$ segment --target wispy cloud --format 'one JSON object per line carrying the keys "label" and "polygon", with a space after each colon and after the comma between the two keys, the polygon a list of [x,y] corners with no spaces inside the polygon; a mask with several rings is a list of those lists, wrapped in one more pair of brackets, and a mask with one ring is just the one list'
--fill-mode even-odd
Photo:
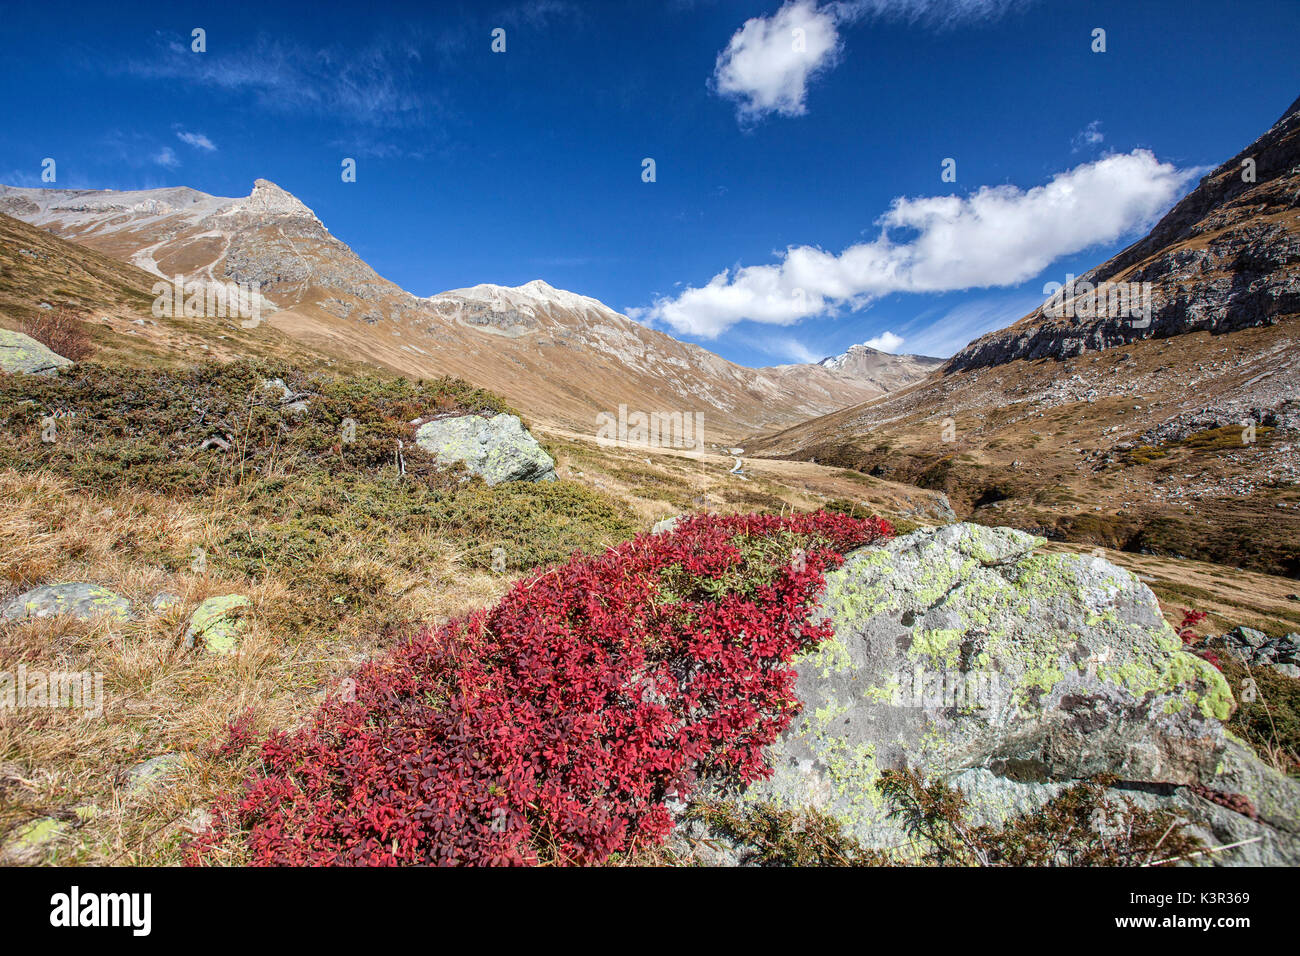
{"label": "wispy cloud", "polygon": [[815,353],[802,342],[792,337],[783,337],[773,341],[775,353],[802,363],[816,363],[824,356]]}
{"label": "wispy cloud", "polygon": [[215,144],[204,134],[182,130],[178,130],[177,135],[180,140],[190,146],[203,151],[212,152],[217,150]]}
{"label": "wispy cloud", "polygon": [[1035,293],[1015,293],[1007,295],[988,296],[964,302],[945,311],[932,309],[900,327],[909,353],[942,357],[949,357],[973,340],[986,333],[1009,325],[1042,304],[1043,296]]}
{"label": "wispy cloud", "polygon": [[153,155],[153,160],[156,164],[170,169],[181,165],[180,161],[175,152],[170,147],[164,146],[158,152]]}
{"label": "wispy cloud", "polygon": [[576,18],[582,12],[577,4],[566,0],[528,0],[528,2],[518,3],[506,8],[495,16],[494,20],[509,26],[525,26],[536,29],[545,28],[558,21]]}
{"label": "wispy cloud", "polygon": [[[1197,172],[1160,162],[1146,149],[1110,156],[1058,174],[1045,184],[1026,190],[1013,186],[983,187],[969,196],[899,197],[878,221],[881,235],[836,254],[808,245],[787,248],[778,263],[723,270],[702,287],[690,287],[674,297],[661,297],[635,314],[642,321],[662,323],[679,332],[712,339],[742,320],[789,326],[811,317],[832,314],[841,307],[862,308],[878,297],[897,292],[934,292],[1016,285],[1036,276],[1057,259],[1124,236],[1149,224],[1172,205]],[[909,238],[897,243],[888,233],[893,228]]]}
{"label": "wispy cloud", "polygon": [[1078,152],[1087,148],[1099,146],[1104,142],[1105,138],[1104,134],[1101,130],[1101,120],[1092,120],[1084,129],[1079,131],[1071,140],[1072,152]]}
{"label": "wispy cloud", "polygon": [[159,33],[150,55],[126,60],[120,68],[136,78],[194,85],[250,97],[258,107],[281,113],[309,113],[386,130],[403,129],[427,123],[441,113],[443,106],[428,82],[429,58],[437,59],[447,47],[437,39],[420,36],[379,38],[344,49],[339,47],[312,48],[278,37],[259,35],[243,46],[192,53],[184,38]]}
{"label": "wispy cloud", "polygon": [[865,18],[898,20],[941,29],[977,20],[994,19],[1033,0],[844,0],[820,5],[817,0],[787,0],[773,15],[746,20],[718,55],[710,85],[719,95],[735,101],[739,122],[747,126],[770,115],[793,116],[805,114],[808,88],[814,78],[834,67],[844,50],[839,28]]}

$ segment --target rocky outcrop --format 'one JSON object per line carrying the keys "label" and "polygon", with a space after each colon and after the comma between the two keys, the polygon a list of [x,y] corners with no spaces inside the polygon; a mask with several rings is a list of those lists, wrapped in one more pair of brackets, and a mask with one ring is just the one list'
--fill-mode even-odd
{"label": "rocky outcrop", "polygon": [[1246,663],[1255,666],[1268,666],[1289,677],[1300,678],[1300,633],[1294,633],[1271,639],[1261,631],[1242,626],[1222,636],[1222,641],[1227,649]]}
{"label": "rocky outcrop", "polygon": [[[1215,863],[1300,862],[1300,786],[1265,765],[1223,729],[1235,701],[1220,672],[1184,648],[1149,589],[1128,572],[1096,557],[1041,553],[1042,540],[1015,530],[958,524],[921,531],[850,555],[843,567],[829,574],[821,605],[837,635],[798,661],[796,691],[804,711],[769,752],[774,775],[732,799],[815,809],[831,814],[857,839],[870,847],[903,847],[908,841],[875,787],[883,769],[907,769],[957,787],[966,794],[975,817],[989,823],[1046,801],[1074,781],[1109,772],[1140,802],[1175,808],[1213,845],[1260,836],[1249,853],[1220,855]],[[1216,794],[1242,795],[1258,811],[1257,819],[1231,809]]]}
{"label": "rocky outcrop", "polygon": [[[1269,324],[1300,313],[1300,214],[1294,202],[1300,191],[1300,103],[1298,99],[1266,134],[1207,176],[1142,239],[1079,279],[1079,283],[1152,283],[1152,307],[1149,319],[1111,313],[1089,318],[1056,318],[1040,308],[1009,327],[981,337],[957,353],[944,368],[946,372],[1000,365],[1018,359],[1063,359],[1148,338],[1162,338],[1197,331],[1225,332]],[[1243,178],[1245,161],[1253,162],[1254,181]]]}
{"label": "rocky outcrop", "polygon": [[471,474],[480,475],[489,486],[510,481],[556,481],[555,462],[525,428],[517,416],[501,413],[492,416],[466,415],[436,419],[420,426],[415,435],[417,445],[432,454],[443,464],[461,463]]}
{"label": "rocky outcrop", "polygon": [[22,333],[0,328],[0,371],[11,373],[44,374],[50,375],[55,373],[58,368],[73,364],[71,360],[55,352],[40,342]]}

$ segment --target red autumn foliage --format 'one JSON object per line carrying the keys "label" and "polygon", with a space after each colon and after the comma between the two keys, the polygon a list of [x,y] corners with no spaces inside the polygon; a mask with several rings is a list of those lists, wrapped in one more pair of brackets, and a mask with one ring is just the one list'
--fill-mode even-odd
{"label": "red autumn foliage", "polygon": [[1195,646],[1205,641],[1205,637],[1196,632],[1195,627],[1209,616],[1207,612],[1184,609],[1184,615],[1177,630],[1178,635],[1187,649],[1208,662],[1217,669],[1222,670],[1222,663],[1214,652],[1205,647],[1197,648]]}
{"label": "red autumn foliage", "polygon": [[1185,645],[1191,645],[1199,642],[1203,639],[1195,630],[1196,625],[1207,618],[1207,612],[1184,609],[1183,617],[1177,630],[1179,636]]}
{"label": "red autumn foliage", "polygon": [[211,750],[216,757],[228,759],[239,755],[255,743],[254,726],[255,714],[253,708],[248,707],[239,716],[228,722],[224,729],[224,738],[215,738],[211,743]]}
{"label": "red autumn foliage", "polygon": [[596,557],[580,556],[516,584],[497,606],[423,633],[358,671],[351,701],[329,699],[306,729],[272,735],[261,748],[262,770],[247,782],[243,796],[216,810],[217,825],[190,847],[191,862],[206,863],[223,844],[242,842],[253,864],[586,864],[662,840],[673,826],[666,802],[686,796],[703,773],[749,782],[770,773],[763,752],[799,710],[790,658],[830,636],[830,625],[810,620],[824,571],[841,564],[844,551],[893,535],[887,521],[818,512],[791,516],[695,516],[665,535],[642,535]]}

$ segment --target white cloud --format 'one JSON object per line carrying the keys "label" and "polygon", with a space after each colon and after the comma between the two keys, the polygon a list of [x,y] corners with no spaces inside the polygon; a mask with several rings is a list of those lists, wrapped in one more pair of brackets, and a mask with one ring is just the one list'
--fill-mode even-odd
{"label": "white cloud", "polygon": [[864,344],[870,348],[885,352],[896,352],[903,342],[904,338],[887,330],[872,338],[867,340]]}
{"label": "white cloud", "polygon": [[[660,322],[679,332],[712,339],[742,320],[785,326],[847,306],[856,309],[892,292],[933,292],[1015,285],[1038,275],[1058,258],[1109,242],[1148,225],[1172,205],[1198,170],[1182,170],[1158,160],[1149,150],[1136,150],[1128,154],[1112,155],[1055,175],[1049,183],[1026,190],[1013,186],[983,187],[969,196],[897,197],[879,221],[879,237],[850,247],[837,255],[812,246],[789,247],[777,264],[739,267],[717,273],[704,287],[688,287],[675,297],[658,297],[650,307],[634,310],[638,320]],[[907,241],[895,242],[888,234],[891,229],[906,230]]]}
{"label": "white cloud", "polygon": [[197,133],[181,130],[177,132],[178,138],[183,142],[197,149],[210,152],[216,151],[217,147],[213,143],[207,136],[201,133]]}
{"label": "white cloud", "polygon": [[758,17],[748,20],[733,36],[725,49],[717,57],[713,79],[714,90],[725,97],[735,99],[742,122],[758,119],[770,113],[790,116],[804,114],[808,81],[815,73],[832,65],[840,47],[834,14],[817,8],[816,0],[789,0],[771,17]]}
{"label": "white cloud", "polygon": [[169,168],[174,168],[180,165],[180,161],[173,150],[169,147],[164,146],[158,153],[154,155],[153,160],[156,164]]}
{"label": "white cloud", "polygon": [[818,0],[787,0],[774,15],[748,19],[717,56],[712,82],[714,91],[736,101],[740,122],[747,125],[772,114],[795,116],[805,114],[808,84],[816,75],[833,67],[842,49],[839,27],[863,18],[900,20],[944,28],[966,21],[997,18],[1009,9],[1033,0],[843,0],[819,7]]}
{"label": "white cloud", "polygon": [[1087,147],[1099,146],[1106,138],[1100,129],[1101,125],[1101,120],[1094,120],[1072,138],[1072,151],[1077,152]]}

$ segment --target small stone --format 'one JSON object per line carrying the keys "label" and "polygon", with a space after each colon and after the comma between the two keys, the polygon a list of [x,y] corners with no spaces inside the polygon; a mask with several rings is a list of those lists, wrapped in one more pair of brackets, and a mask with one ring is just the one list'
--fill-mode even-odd
{"label": "small stone", "polygon": [[45,858],[55,843],[65,836],[69,829],[68,823],[55,817],[43,817],[21,825],[16,828],[11,839],[3,848],[3,856],[12,862],[27,864],[37,863]]}
{"label": "small stone", "polygon": [[679,514],[661,520],[655,523],[651,529],[651,534],[661,534],[673,531],[684,516]]}
{"label": "small stone", "polygon": [[152,599],[151,604],[152,609],[159,612],[164,611],[179,604],[181,600],[180,596],[173,593],[164,591],[159,593]]}
{"label": "small stone", "polygon": [[183,758],[180,754],[169,753],[156,756],[134,766],[126,771],[126,788],[129,793],[138,795],[153,789],[175,773],[183,763]]}
{"label": "small stone", "polygon": [[1242,626],[1239,626],[1225,636],[1225,640],[1240,646],[1247,646],[1253,648],[1259,648],[1268,643],[1267,635],[1255,629]]}
{"label": "small stone", "polygon": [[238,611],[251,606],[251,600],[244,595],[233,594],[212,597],[202,602],[190,617],[185,637],[185,648],[193,648],[200,639],[210,653],[232,654],[237,650],[238,641],[246,626],[244,620],[236,615]]}

